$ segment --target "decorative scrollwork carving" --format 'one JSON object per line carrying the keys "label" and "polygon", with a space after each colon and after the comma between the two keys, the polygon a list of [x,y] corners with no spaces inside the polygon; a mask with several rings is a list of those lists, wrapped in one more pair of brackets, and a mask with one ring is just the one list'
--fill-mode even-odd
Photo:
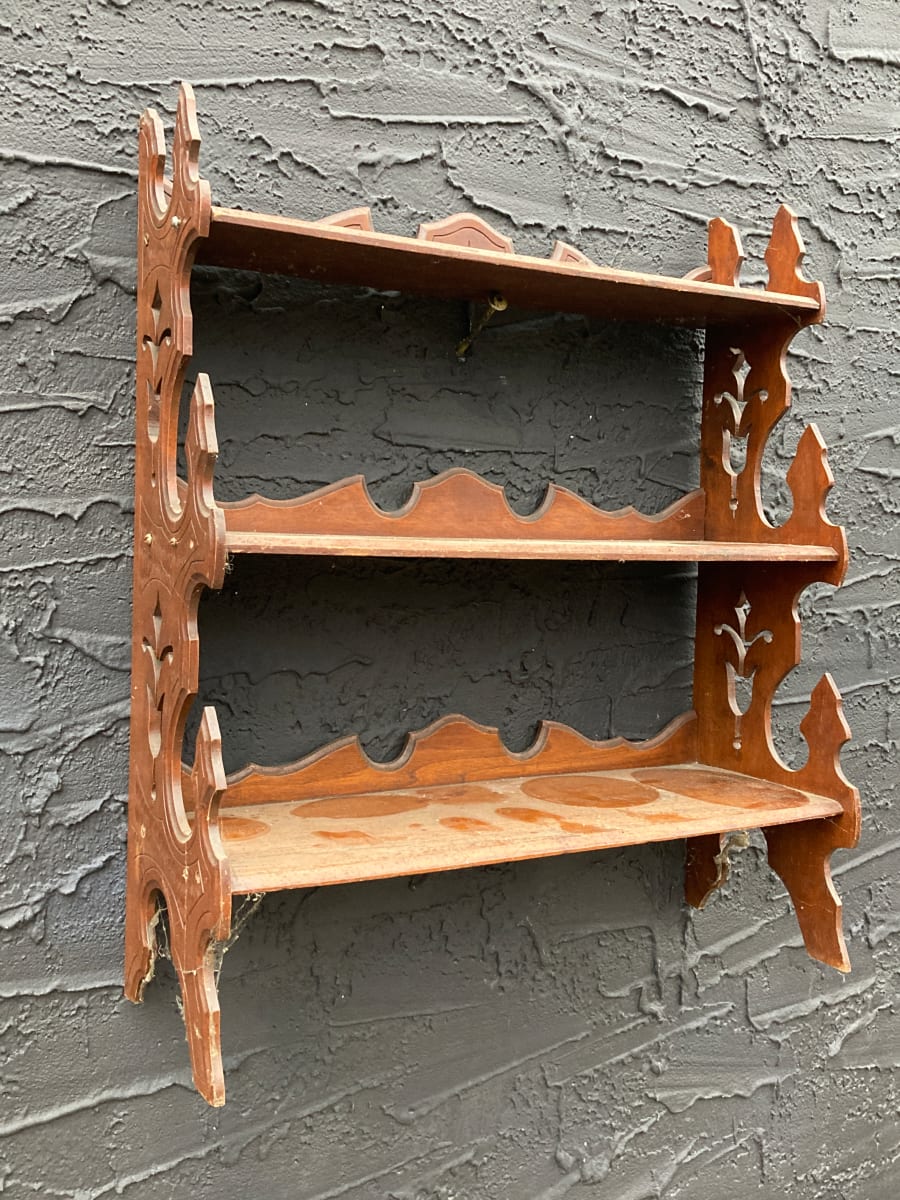
{"label": "decorative scrollwork carving", "polygon": [[[810,954],[843,970],[848,966],[840,919],[840,903],[831,883],[829,859],[834,848],[855,844],[859,825],[859,796],[840,771],[839,751],[847,736],[836,688],[828,676],[814,689],[808,713],[799,727],[810,749],[805,766],[792,771],[779,757],[773,741],[771,715],[776,690],[800,658],[800,631],[796,605],[803,590],[818,579],[838,584],[847,566],[845,534],[826,519],[825,498],[833,482],[823,442],[814,426],[804,431],[787,478],[793,499],[791,517],[780,527],[773,527],[763,511],[761,495],[762,460],[769,435],[791,404],[791,388],[785,365],[789,344],[800,326],[823,319],[824,297],[821,285],[804,279],[798,268],[804,252],[794,214],[783,206],[776,216],[766,258],[769,271],[768,290],[815,299],[819,307],[801,321],[782,313],[764,328],[714,326],[707,330],[701,442],[701,486],[706,496],[706,537],[714,539],[829,546],[838,552],[834,564],[769,567],[746,565],[739,571],[711,564],[700,566],[694,692],[701,762],[800,788],[840,801],[844,817],[766,831],[770,862],[790,891]],[[725,877],[721,868],[722,840],[717,836],[692,840],[688,856],[687,894],[692,903],[700,903]],[[710,228],[711,279],[731,283],[741,255],[739,241],[714,221]]]}
{"label": "decorative scrollwork carving", "polygon": [[192,395],[185,447],[186,479],[177,473],[178,408],[192,343],[189,278],[198,240],[208,232],[210,217],[209,189],[198,173],[199,140],[192,92],[184,86],[179,97],[170,181],[165,178],[165,146],[160,119],[151,111],[142,118],[140,144],[137,397],[132,726],[129,802],[128,904],[126,922],[126,995],[137,1001],[153,970],[157,897],[165,898],[173,958],[181,983],[196,1086],[213,1103],[224,1102],[224,1088],[218,1045],[218,1005],[209,965],[212,942],[228,935],[231,899],[225,859],[215,829],[215,810],[225,783],[215,711],[204,710],[187,797],[182,784],[182,750],[186,718],[197,691],[199,660],[196,612],[203,588],[222,586],[225,558],[225,520],[213,497],[213,474],[217,453],[212,391],[207,376],[199,375]]}

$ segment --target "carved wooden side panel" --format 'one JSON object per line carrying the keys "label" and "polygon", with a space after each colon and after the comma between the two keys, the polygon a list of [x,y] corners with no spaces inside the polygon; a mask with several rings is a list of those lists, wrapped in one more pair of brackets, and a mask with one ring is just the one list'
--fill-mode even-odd
{"label": "carved wooden side panel", "polygon": [[184,86],[179,97],[170,182],[164,178],[165,147],[161,122],[151,110],[141,120],[138,237],[136,476],[131,740],[125,994],[137,1002],[153,971],[158,896],[165,898],[173,959],[180,979],[195,1082],[210,1103],[223,1103],[224,1091],[218,1033],[219,1015],[210,959],[212,942],[228,935],[231,904],[225,857],[218,837],[216,811],[225,782],[215,710],[206,708],[197,739],[194,767],[190,775],[192,820],[188,819],[182,785],[182,751],[185,722],[198,687],[199,649],[196,620],[202,589],[221,586],[225,557],[225,521],[213,498],[212,479],[217,450],[211,389],[205,375],[198,378],[191,400],[185,451],[188,478],[180,480],[176,468],[179,402],[193,339],[188,281],[197,243],[210,228],[209,186],[198,175],[199,141],[192,92]]}
{"label": "carved wooden side panel", "polygon": [[[770,290],[819,300],[819,309],[803,321],[776,315],[771,325],[754,328],[718,327],[707,331],[701,442],[701,486],[705,493],[707,538],[831,546],[838,554],[834,564],[729,567],[702,565],[699,573],[694,695],[701,762],[815,792],[841,802],[844,817],[799,824],[786,831],[767,830],[770,864],[781,875],[792,896],[809,953],[843,970],[849,967],[840,922],[840,904],[830,880],[829,858],[835,848],[855,845],[859,830],[859,797],[840,771],[839,752],[848,735],[834,682],[826,675],[814,691],[809,712],[800,727],[810,749],[806,765],[794,772],[777,755],[772,736],[771,714],[775,691],[800,658],[800,627],[796,608],[801,592],[814,581],[840,583],[847,565],[845,533],[826,518],[825,498],[833,482],[823,441],[814,425],[806,428],[787,476],[793,499],[791,517],[780,527],[773,527],[764,514],[761,496],[762,459],[769,436],[790,405],[790,384],[784,363],[789,343],[801,325],[822,320],[825,302],[821,285],[802,278],[799,267],[804,251],[794,215],[785,206],[778,211],[766,255]],[[688,898],[698,906],[724,879],[723,842],[715,836],[688,845]],[[732,283],[742,258],[738,239],[722,221],[710,224],[710,264],[714,282]]]}

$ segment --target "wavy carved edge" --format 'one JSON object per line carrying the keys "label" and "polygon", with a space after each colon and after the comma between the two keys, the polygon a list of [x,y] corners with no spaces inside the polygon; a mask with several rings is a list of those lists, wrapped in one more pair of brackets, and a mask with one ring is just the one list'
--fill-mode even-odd
{"label": "wavy carved edge", "polygon": [[466,538],[536,538],[597,539],[626,536],[654,539],[689,540],[702,537],[705,505],[704,492],[696,489],[655,515],[644,515],[631,506],[615,511],[603,511],[562,486],[549,482],[541,502],[532,513],[520,515],[510,507],[504,488],[465,468],[452,468],[424,481],[416,481],[409,498],[398,510],[386,511],[373,502],[363,475],[355,475],[295,499],[273,500],[257,495],[222,505],[229,531],[344,535],[348,534]]}
{"label": "wavy carved edge", "polygon": [[154,969],[160,895],[167,909],[171,952],[181,987],[185,1025],[195,1085],[211,1105],[225,1102],[219,1035],[220,1023],[212,960],[215,943],[229,935],[231,894],[227,863],[218,833],[217,808],[225,783],[215,710],[205,709],[196,742],[195,766],[185,782],[181,773],[185,722],[197,691],[199,664],[197,611],[203,588],[222,586],[225,564],[225,520],[213,497],[213,474],[217,453],[213,397],[207,376],[199,376],[192,394],[185,446],[187,479],[177,477],[178,413],[187,363],[192,350],[190,275],[198,243],[209,231],[211,208],[209,186],[199,175],[200,138],[192,90],[183,84],[179,95],[171,157],[171,178],[166,178],[166,147],[161,120],[152,109],[141,118],[139,149],[134,605],[125,968],[125,995],[137,1003]]}
{"label": "wavy carved edge", "polygon": [[541,721],[533,743],[522,752],[508,751],[496,728],[482,725],[460,714],[445,716],[423,729],[408,734],[399,756],[387,763],[377,763],[366,755],[356,735],[343,737],[294,762],[270,768],[252,764],[229,776],[221,808],[289,799],[294,800],[470,782],[527,775],[665,765],[695,759],[696,716],[692,710],[674,719],[655,737],[638,743],[619,738],[595,742],[560,722]]}
{"label": "wavy carved edge", "polygon": [[441,219],[420,224],[416,236],[418,240],[498,253],[514,254],[514,249],[512,241],[478,216],[468,213],[457,213]]}

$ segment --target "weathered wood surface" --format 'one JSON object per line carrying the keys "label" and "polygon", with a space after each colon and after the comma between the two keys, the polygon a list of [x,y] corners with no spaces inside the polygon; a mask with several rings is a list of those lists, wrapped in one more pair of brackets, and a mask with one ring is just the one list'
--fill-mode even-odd
{"label": "weathered wood surface", "polygon": [[728,830],[831,817],[841,812],[838,802],[779,785],[767,784],[711,768],[688,764],[612,772],[530,775],[472,783],[375,792],[223,809],[221,828],[236,891],[255,892],[415,874],[688,837]]}

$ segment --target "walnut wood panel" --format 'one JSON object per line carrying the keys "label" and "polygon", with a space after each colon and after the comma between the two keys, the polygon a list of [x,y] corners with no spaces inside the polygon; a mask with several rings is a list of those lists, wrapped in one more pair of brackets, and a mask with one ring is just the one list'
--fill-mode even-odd
{"label": "walnut wood panel", "polygon": [[211,391],[206,377],[199,377],[191,401],[185,452],[188,479],[179,481],[176,469],[179,400],[193,339],[188,280],[198,240],[209,230],[209,188],[198,176],[199,138],[191,89],[183,88],[179,99],[170,185],[164,183],[165,145],[160,121],[152,110],[141,120],[138,210],[137,383],[134,585],[125,980],[126,996],[138,1002],[154,968],[159,897],[165,901],[173,961],[179,977],[195,1084],[211,1104],[223,1103],[224,1087],[219,1041],[219,1013],[210,958],[213,942],[228,935],[230,920],[230,883],[217,829],[216,810],[225,782],[215,710],[204,710],[188,792],[195,817],[189,823],[182,786],[182,747],[186,717],[197,690],[199,650],[195,616],[202,588],[221,586],[225,562],[225,520],[212,499],[212,474],[217,451]]}
{"label": "walnut wood panel", "polygon": [[266,768],[253,764],[228,777],[228,787],[222,802],[226,806],[281,801],[295,801],[314,796],[344,796],[421,786],[440,786],[528,774],[534,775],[658,765],[695,759],[695,714],[689,711],[672,721],[654,738],[634,743],[621,738],[596,742],[557,722],[542,721],[533,743],[525,752],[511,752],[505,747],[496,729],[481,725],[459,715],[445,717],[423,730],[409,734],[399,758],[387,764],[375,763],[365,754],[355,736],[340,739],[291,764]]}
{"label": "walnut wood panel", "polygon": [[[515,254],[501,247],[509,240],[476,217],[463,213],[423,228],[444,227],[444,238],[411,238],[369,231],[360,225],[343,227],[324,221],[308,221],[213,206],[210,233],[198,252],[198,263],[298,276],[330,284],[350,284],[441,298],[487,302],[490,295],[500,293],[510,305],[533,309],[582,313],[613,320],[658,320],[701,327],[720,322],[766,324],[780,316],[797,323],[819,312],[818,300],[808,295],[736,287],[704,280],[669,278],[593,265],[586,257],[568,247],[547,259]],[[461,237],[456,243],[451,234],[454,223]]]}
{"label": "walnut wood panel", "polygon": [[719,831],[831,817],[842,810],[836,801],[694,764],[683,764],[615,771],[525,775],[451,785],[433,785],[238,807],[223,810],[222,831],[236,892],[254,892],[423,873],[715,833]]}

